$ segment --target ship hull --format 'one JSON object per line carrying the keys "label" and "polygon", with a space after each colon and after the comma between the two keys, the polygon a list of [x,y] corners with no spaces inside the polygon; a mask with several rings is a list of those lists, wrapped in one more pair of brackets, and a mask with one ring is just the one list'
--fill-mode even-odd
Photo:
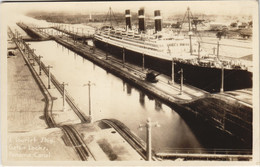
{"label": "ship hull", "polygon": [[[219,68],[206,67],[198,66],[181,62],[175,62],[174,67],[175,76],[174,78],[175,82],[180,83],[180,76],[179,72],[182,68],[183,70],[184,83],[194,86],[209,92],[219,92],[221,85],[221,69]],[[125,59],[127,62],[142,66],[144,58],[145,69],[146,68],[152,69],[168,76],[171,76],[172,68],[172,63],[171,61],[147,55],[130,50],[125,49]],[[252,73],[246,70],[236,69],[224,69],[224,90],[227,91],[248,88],[252,88]],[[123,49],[117,46],[110,44],[106,44],[103,40],[94,39],[94,43],[96,47],[108,52],[109,53],[118,58],[121,59],[123,58]]]}

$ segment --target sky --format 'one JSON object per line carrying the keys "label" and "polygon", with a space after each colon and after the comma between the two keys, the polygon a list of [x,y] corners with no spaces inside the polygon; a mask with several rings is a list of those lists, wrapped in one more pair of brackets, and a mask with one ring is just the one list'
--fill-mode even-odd
{"label": "sky", "polygon": [[176,13],[184,13],[186,12],[188,5],[193,13],[217,14],[232,15],[249,15],[253,12],[253,8],[257,6],[257,0],[237,0],[235,1],[137,1],[127,2],[123,1],[105,2],[69,2],[33,2],[5,3],[0,6],[9,10],[8,11],[12,10],[16,13],[25,13],[29,11],[54,11],[58,12],[61,11],[76,13],[85,13],[83,14],[98,12],[102,12],[107,13],[110,6],[114,12],[119,12],[123,13],[126,9],[130,9],[131,11],[136,13],[140,7],[145,7],[145,12],[151,14],[155,10],[161,10],[162,15],[166,15],[165,16]]}

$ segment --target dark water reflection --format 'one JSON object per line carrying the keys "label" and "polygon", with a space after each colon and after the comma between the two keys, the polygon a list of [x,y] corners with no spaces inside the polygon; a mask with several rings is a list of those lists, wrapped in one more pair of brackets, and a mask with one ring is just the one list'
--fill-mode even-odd
{"label": "dark water reflection", "polygon": [[90,81],[95,84],[91,88],[92,111],[94,111],[94,119],[98,120],[106,118],[114,118],[119,120],[125,124],[135,133],[145,141],[145,131],[138,130],[139,123],[145,123],[147,118],[150,117],[153,121],[157,121],[162,126],[159,128],[153,128],[153,137],[152,135],[153,147],[156,151],[175,148],[202,148],[203,144],[197,138],[183,119],[173,110],[171,108],[150,96],[135,88],[121,79],[107,72],[101,68],[95,65],[91,62],[72,52],[53,41],[47,41],[45,42],[37,42],[31,43],[31,47],[35,49],[36,54],[43,56],[43,62],[47,65],[53,66],[52,72],[60,82],[64,82],[68,83],[67,89],[68,91],[78,104],[81,109],[88,115],[88,87],[84,87],[82,86]]}

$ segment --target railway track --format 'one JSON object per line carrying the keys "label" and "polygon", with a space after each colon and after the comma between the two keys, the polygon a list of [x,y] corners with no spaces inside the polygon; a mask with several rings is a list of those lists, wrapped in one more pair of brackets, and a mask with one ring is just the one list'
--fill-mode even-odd
{"label": "railway track", "polygon": [[[133,135],[128,129],[128,131],[117,124],[119,123],[114,120],[109,120],[105,119],[107,120],[101,120],[104,122],[115,129],[138,153],[145,159],[146,159],[146,155],[145,146],[137,139],[135,135]],[[79,155],[82,160],[87,160],[89,153],[87,156],[88,151],[87,148],[81,148],[85,146],[79,143],[83,140],[78,135],[79,135],[73,127],[69,128],[66,125],[65,129],[67,129],[65,131],[63,126],[62,128],[68,137],[71,141]],[[87,122],[88,119],[83,115],[81,114],[80,110],[77,106],[72,98],[71,99],[69,95],[66,91],[66,100],[69,104],[71,101],[71,106],[75,112],[80,118],[82,122]],[[60,93],[62,94],[63,90],[63,89],[57,79],[52,75],[51,78],[52,78],[52,82]],[[138,73],[141,75],[145,75],[146,74],[142,72],[126,64],[125,63],[126,68],[130,68],[129,69]],[[118,59],[110,57],[110,60],[120,66],[122,66],[122,62]],[[82,50],[83,53],[91,53],[90,51],[85,48],[84,45],[78,50]],[[48,74],[48,70],[43,63],[41,66],[46,75]],[[98,53],[94,54],[98,56],[104,57],[104,52],[99,52],[95,51]],[[166,81],[160,80],[163,84],[169,85]],[[34,55],[34,57],[37,62],[37,56]],[[190,93],[186,92],[184,92],[188,94]]]}
{"label": "railway track", "polygon": [[[41,67],[47,76],[48,75],[48,71],[44,64],[40,62],[36,54],[34,54],[30,48],[23,40],[19,41],[16,39],[14,34],[10,28],[9,29],[9,35],[13,37],[13,40],[17,46],[30,70],[32,73],[37,83],[45,98],[45,102],[44,115],[46,123],[47,124],[49,128],[53,128],[57,127],[61,129],[70,141],[77,154],[83,162],[91,159],[95,160],[95,159],[85,144],[85,143],[78,132],[71,126],[73,125],[64,125],[61,127],[57,125],[52,116],[53,99],[51,95],[39,76],[31,64],[30,59],[27,58],[22,48],[26,49],[30,52],[27,53],[30,54],[33,58]],[[67,101],[78,116],[81,120],[83,122],[87,122],[87,118],[84,116],[76,105],[72,98],[66,92],[66,99]],[[59,92],[63,92],[63,89],[56,78],[52,75],[52,81],[55,86]]]}
{"label": "railway track", "polygon": [[73,147],[78,154],[80,158],[82,161],[86,161],[90,159],[90,158],[94,158],[93,156],[85,144],[79,133],[70,125],[64,125],[60,128],[62,129],[64,133],[71,142],[74,147]]}
{"label": "railway track", "polygon": [[102,119],[104,120],[100,120],[103,122],[116,130],[130,145],[140,154],[143,159],[146,159],[146,147],[144,142],[135,135],[125,126],[120,122],[118,120],[112,119]]}
{"label": "railway track", "polygon": [[[68,94],[66,90],[65,89],[65,94],[67,103],[69,104],[73,111],[74,111],[81,121],[83,123],[89,122],[89,120],[87,116],[85,116],[81,110],[76,104],[73,98]],[[61,94],[63,93],[63,88],[56,78],[51,74],[51,80],[54,85]]]}
{"label": "railway track", "polygon": [[[20,45],[26,46],[28,47],[25,42],[22,41],[21,40],[19,45],[17,39],[13,38],[16,45],[20,52],[23,57],[23,58],[28,66],[29,69],[33,75],[32,75],[36,81],[39,86],[40,89],[43,94],[45,101],[44,111],[44,115],[46,123],[49,128],[53,128],[56,127],[56,124],[54,120],[51,115],[52,115],[53,101],[52,97],[42,81],[35,70],[31,65],[29,61],[31,61],[26,58],[26,56],[23,52]],[[10,28],[9,27],[9,31],[11,35],[11,36],[15,37],[14,34]]]}
{"label": "railway track", "polygon": [[[141,77],[139,78],[145,79],[146,75],[147,74],[143,71],[141,71],[131,66],[132,65],[125,64],[125,68],[126,68],[134,72],[136,76],[137,75]],[[175,90],[179,90],[180,89],[175,86],[170,85],[167,81],[161,80],[159,78],[158,82],[163,85],[171,89]],[[111,61],[118,64],[118,65],[122,66],[122,62],[119,60],[113,57],[114,58],[110,57],[110,61]],[[194,99],[197,99],[197,97],[191,93],[187,92],[189,91],[182,90],[182,92],[190,96]],[[171,94],[169,94],[169,93],[162,89],[159,89],[163,92],[171,96]]]}
{"label": "railway track", "polygon": [[[105,56],[104,57],[105,52],[97,49],[95,51],[95,55],[93,55],[92,51],[90,51],[90,46],[85,45],[80,42],[77,42],[77,47],[80,52],[85,54],[92,55],[93,57],[100,58],[104,58]],[[136,75],[140,77],[140,78],[144,80],[146,76],[146,72],[141,70],[136,69],[136,68],[131,65],[125,63],[124,65],[128,70],[132,72]],[[122,60],[120,60],[114,57],[110,54],[108,54],[109,58],[109,61],[116,64],[112,64],[117,68],[121,68],[119,67],[123,65],[122,63]],[[175,86],[170,85],[169,83],[163,80],[159,80],[160,83],[165,86],[171,89],[175,90],[179,90],[180,89]],[[202,97],[198,97],[188,91],[182,90],[182,92],[188,95],[193,98],[193,101]],[[169,96],[173,96],[171,94],[162,89],[158,88],[156,88],[163,92]],[[63,42],[67,43],[70,45],[75,45],[75,43],[72,44],[71,42],[65,41],[61,38],[59,39],[63,41]],[[209,93],[202,91],[206,94],[208,94]],[[79,46],[80,45],[82,46]]]}
{"label": "railway track", "polygon": [[[80,108],[77,106],[73,98],[68,94],[66,90],[65,89],[65,94],[67,103],[69,104],[72,109],[76,114],[78,116],[82,123],[85,123],[89,121],[88,117],[84,115]],[[25,44],[26,46],[29,50],[31,54],[35,60],[38,64],[39,65],[41,65],[41,68],[48,77],[48,70],[46,66],[42,63],[41,64],[36,54],[32,52],[32,51],[26,43]],[[59,82],[54,75],[51,74],[51,80],[53,84],[62,95],[63,93],[63,88]]]}

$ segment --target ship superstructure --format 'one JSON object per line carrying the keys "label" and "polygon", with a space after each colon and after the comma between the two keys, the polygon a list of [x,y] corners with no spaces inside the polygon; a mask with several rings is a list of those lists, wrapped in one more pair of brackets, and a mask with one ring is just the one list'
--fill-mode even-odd
{"label": "ship superstructure", "polygon": [[[221,74],[221,70],[224,70],[226,78],[225,85],[227,90],[228,90],[252,87],[252,72],[247,71],[247,67],[239,62],[222,59],[217,55],[208,54],[201,49],[199,41],[192,39],[191,22],[190,18],[188,18],[189,24],[189,30],[188,34],[181,33],[177,34],[172,31],[166,32],[168,33],[162,31],[162,18],[159,10],[154,11],[155,28],[154,33],[147,33],[145,26],[145,20],[144,9],[140,9],[138,12],[138,21],[139,25],[138,29],[132,29],[131,20],[131,15],[130,10],[125,10],[126,28],[117,28],[107,27],[97,31],[94,37],[94,42],[97,47],[108,51],[119,57],[122,55],[122,50],[124,50],[128,61],[137,64],[142,64],[141,61],[146,61],[146,67],[171,76],[173,61],[176,65],[174,71],[178,72],[182,68],[186,74],[186,81],[190,84],[209,91],[218,91],[219,89]],[[178,73],[174,77],[178,83]],[[232,83],[228,83],[230,77],[233,80]],[[202,74],[206,76],[200,79]],[[244,77],[244,82],[240,79]],[[211,75],[210,71],[214,71]]]}

